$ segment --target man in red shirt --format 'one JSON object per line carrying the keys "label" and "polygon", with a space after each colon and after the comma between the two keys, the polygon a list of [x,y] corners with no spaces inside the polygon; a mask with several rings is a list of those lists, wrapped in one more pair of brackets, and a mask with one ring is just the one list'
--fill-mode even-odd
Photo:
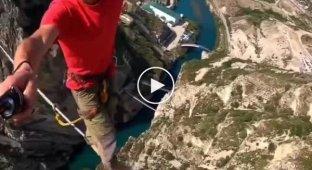
{"label": "man in red shirt", "polygon": [[36,100],[36,76],[41,60],[50,47],[57,41],[64,54],[69,76],[66,83],[67,87],[71,89],[78,106],[78,114],[83,117],[87,128],[86,136],[88,137],[92,147],[101,158],[103,166],[107,169],[111,169],[111,161],[116,147],[115,130],[112,122],[103,104],[101,104],[99,94],[101,90],[101,84],[98,77],[106,77],[111,78],[114,74],[115,67],[113,61],[113,56],[115,35],[122,5],[122,0],[53,0],[48,9],[44,15],[39,29],[34,32],[31,36],[23,40],[17,49],[14,60],[14,68],[18,70],[7,78],[4,82],[0,84],[0,96],[12,86],[18,87],[23,93],[25,97],[27,106],[24,112],[14,117],[13,121],[17,122],[21,122],[31,114]]}

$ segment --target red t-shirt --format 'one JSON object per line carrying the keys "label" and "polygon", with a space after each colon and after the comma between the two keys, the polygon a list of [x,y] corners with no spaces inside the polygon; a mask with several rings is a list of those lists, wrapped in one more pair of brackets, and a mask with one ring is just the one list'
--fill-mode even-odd
{"label": "red t-shirt", "polygon": [[[81,0],[53,0],[42,18],[41,25],[53,24],[59,29],[59,35],[57,41],[61,48],[65,57],[65,60],[68,67],[68,72],[77,74],[78,75],[94,75],[104,73],[113,74],[115,67],[113,60],[113,55],[116,31],[122,6],[122,0],[101,0],[97,5],[87,5]],[[69,89],[77,90],[90,87],[96,83],[94,82],[89,82],[82,85],[69,78],[68,79],[66,84]]]}

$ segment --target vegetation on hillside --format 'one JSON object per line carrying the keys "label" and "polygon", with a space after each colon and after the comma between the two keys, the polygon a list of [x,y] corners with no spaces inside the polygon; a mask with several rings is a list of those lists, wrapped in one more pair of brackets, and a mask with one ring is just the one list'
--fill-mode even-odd
{"label": "vegetation on hillside", "polygon": [[275,3],[275,0],[261,0],[269,3]]}
{"label": "vegetation on hillside", "polygon": [[186,22],[188,22],[189,23],[186,29],[186,32],[193,32],[193,34],[190,40],[188,41],[191,43],[195,43],[197,39],[200,32],[200,26],[197,22],[187,19],[186,18]]}
{"label": "vegetation on hillside", "polygon": [[262,22],[262,21],[270,19],[274,19],[278,20],[282,22],[286,22],[289,20],[283,16],[282,15],[271,10],[262,11],[257,9],[253,10],[249,8],[241,8],[237,15],[238,16],[243,16],[247,15],[247,20],[253,24],[254,25],[259,27]]}

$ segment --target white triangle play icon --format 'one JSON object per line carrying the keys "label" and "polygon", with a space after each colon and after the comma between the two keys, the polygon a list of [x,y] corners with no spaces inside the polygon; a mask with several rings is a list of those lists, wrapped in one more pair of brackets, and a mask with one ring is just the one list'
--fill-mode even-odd
{"label": "white triangle play icon", "polygon": [[152,93],[160,89],[165,86],[162,82],[161,84],[160,82],[155,80],[151,78],[151,82],[150,80],[151,86],[151,93]]}

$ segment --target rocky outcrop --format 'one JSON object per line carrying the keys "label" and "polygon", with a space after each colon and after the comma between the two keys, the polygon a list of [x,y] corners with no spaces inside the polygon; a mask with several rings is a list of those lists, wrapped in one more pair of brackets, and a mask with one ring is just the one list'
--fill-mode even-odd
{"label": "rocky outcrop", "polygon": [[[81,145],[85,142],[71,127],[63,128],[56,124],[53,111],[44,101],[39,99],[37,105],[36,112],[31,119],[31,123],[19,128],[13,127],[2,121],[0,123],[0,169],[29,169],[33,170],[46,169],[59,169],[64,167],[69,161],[76,147]],[[115,95],[111,95],[110,111],[117,122],[124,122],[130,120],[138,111],[143,106],[138,102],[133,98],[138,97],[136,86],[136,80],[142,71],[151,66],[167,67],[174,59],[169,60],[168,53],[166,55],[155,37],[157,34],[161,34],[166,25],[160,22],[156,17],[148,15],[139,11],[135,19],[135,23],[130,26],[122,26],[117,34],[116,53],[116,61],[118,69],[117,78],[113,82],[116,91]],[[22,37],[29,35],[37,28],[44,10],[48,7],[50,0],[40,1],[42,0],[20,1],[0,0],[0,44],[9,55],[13,56],[15,50]],[[57,50],[54,49],[45,56],[46,60],[42,64],[41,70],[39,76],[38,86],[59,108],[65,112],[70,119],[77,118],[76,108],[70,93],[63,85],[63,75],[66,69],[62,54]],[[0,79],[1,81],[9,74],[12,69],[11,63],[6,59],[4,52],[0,50]],[[83,123],[77,125],[83,130],[84,128]],[[160,71],[154,77],[160,77]],[[153,20],[144,26],[149,19]]]}
{"label": "rocky outcrop", "polygon": [[[27,125],[20,128],[15,128],[2,121],[0,123],[0,146],[1,150],[0,157],[0,169],[29,169],[33,170],[40,169],[57,169],[64,166],[67,163],[75,148],[81,144],[84,140],[71,128],[63,128],[55,124],[54,115],[43,102],[39,102],[41,106],[32,118],[34,122],[30,125]],[[23,29],[19,27],[19,20],[23,20],[22,15],[17,7],[10,0],[0,0],[0,44],[9,55],[13,56],[15,50],[17,45],[20,41],[23,33]],[[3,52],[0,49],[0,58],[1,64],[0,75],[1,81],[9,74],[11,69],[12,69],[11,64],[6,58]],[[44,87],[45,91],[50,91],[55,88],[41,84],[40,87]],[[60,82],[56,80],[54,86],[60,86]]]}
{"label": "rocky outcrop", "polygon": [[312,37],[312,25],[311,21],[312,17],[308,7],[312,7],[312,3],[308,1],[298,1],[294,0],[290,1],[282,0],[278,1],[270,0],[259,0],[261,1],[249,0],[243,1],[237,0],[232,1],[215,1],[215,6],[226,19],[224,19],[230,33],[229,46],[230,56],[240,58],[246,60],[251,60],[260,63],[267,63],[283,69],[292,70],[299,72],[311,72],[311,66],[310,66],[312,55],[312,48],[301,40],[305,37]]}
{"label": "rocky outcrop", "polygon": [[[312,169],[312,146],[311,99],[312,76],[303,72],[309,72],[309,63],[301,69],[299,62],[303,59],[310,63],[309,42],[311,23],[306,22],[309,17],[308,13],[295,6],[291,6],[291,15],[279,6],[283,1],[259,0],[235,0],[231,1],[212,1],[214,9],[222,19],[219,21],[221,33],[220,37],[229,36],[219,41],[219,49],[207,59],[199,61],[192,61],[184,65],[181,72],[172,98],[166,103],[159,105],[149,130],[137,138],[130,138],[128,142],[119,153],[119,159],[136,169],[237,169],[290,169]],[[299,4],[298,0],[290,3]]]}
{"label": "rocky outcrop", "polygon": [[[220,64],[210,64],[210,60],[192,62],[184,67],[177,89],[169,102],[158,107],[150,130],[137,139],[130,139],[128,143],[121,151],[120,158],[136,169],[165,169],[169,168],[178,169],[273,169],[310,169],[312,164],[311,155],[312,151],[311,140],[312,125],[310,121],[311,113],[311,76],[283,70],[275,68],[233,59]],[[206,70],[204,76],[198,77],[202,70]]]}

